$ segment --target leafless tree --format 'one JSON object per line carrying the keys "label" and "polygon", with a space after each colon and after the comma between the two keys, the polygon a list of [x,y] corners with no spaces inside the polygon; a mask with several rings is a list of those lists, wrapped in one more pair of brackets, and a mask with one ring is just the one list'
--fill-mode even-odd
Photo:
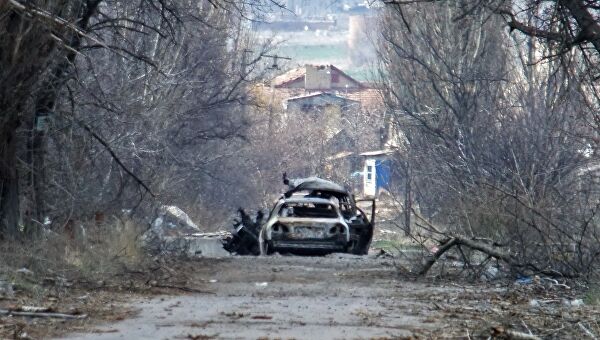
{"label": "leafless tree", "polygon": [[[39,224],[50,214],[63,216],[103,208],[116,199],[131,200],[132,190],[139,196],[159,195],[166,200],[177,191],[177,184],[190,190],[198,188],[183,184],[184,178],[193,180],[211,158],[201,156],[228,147],[226,140],[242,136],[242,129],[246,122],[241,108],[247,103],[246,86],[258,73],[261,45],[248,54],[245,50],[252,38],[245,33],[242,18],[249,16],[256,18],[268,7],[281,7],[277,1],[254,1],[250,2],[145,0],[135,3],[125,1],[81,0],[52,2],[11,0],[0,2],[0,24],[7,33],[0,38],[0,78],[3,83],[0,104],[2,127],[0,147],[0,235],[10,235]],[[136,189],[127,189],[126,183],[132,183]]]}
{"label": "leafless tree", "polygon": [[418,5],[388,7],[382,25],[383,40],[380,50],[383,62],[383,85],[386,90],[388,109],[394,112],[405,142],[398,154],[400,164],[404,164],[406,180],[411,183],[410,201],[405,204],[415,227],[410,233],[433,238],[442,244],[435,258],[452,247],[469,247],[504,261],[511,270],[541,272],[557,275],[576,275],[590,272],[598,255],[598,209],[597,172],[592,169],[599,159],[594,148],[594,125],[589,123],[590,115],[585,112],[586,94],[580,85],[581,76],[576,68],[585,58],[582,52],[565,53],[558,58],[549,58],[542,63],[536,62],[554,48],[525,35],[511,37],[501,29],[500,17],[490,16],[488,6],[473,6],[466,15],[463,3],[421,1]]}
{"label": "leafless tree", "polygon": [[[451,20],[455,22],[466,18],[483,10],[488,14],[496,15],[502,18],[504,23],[512,31],[517,31],[525,35],[542,40],[549,45],[559,47],[558,52],[563,53],[575,47],[585,50],[591,49],[597,55],[600,51],[600,24],[597,19],[599,8],[595,1],[583,0],[558,0],[546,1],[536,0],[518,1],[500,0],[488,1],[466,0],[455,3],[458,9]],[[409,24],[402,12],[402,6],[420,3],[433,3],[433,0],[384,0],[385,4],[396,7],[401,15],[400,19],[406,24]],[[407,25],[407,29],[411,28]]]}

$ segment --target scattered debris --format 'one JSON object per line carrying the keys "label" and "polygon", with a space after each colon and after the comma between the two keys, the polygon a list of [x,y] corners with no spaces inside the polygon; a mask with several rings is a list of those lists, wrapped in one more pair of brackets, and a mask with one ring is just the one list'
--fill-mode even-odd
{"label": "scattered debris", "polygon": [[177,290],[190,293],[209,294],[214,294],[214,292],[194,288],[186,286],[177,285],[169,284],[164,284],[158,283],[153,286],[159,288],[164,288],[168,289]]}
{"label": "scattered debris", "polygon": [[221,313],[226,316],[234,319],[238,319],[242,318],[246,316],[247,315],[241,312],[227,312],[225,313]]}
{"label": "scattered debris", "polygon": [[54,277],[51,277],[47,276],[42,278],[42,283],[45,287],[46,286],[69,287],[72,286],[72,282],[69,282],[66,278],[58,276]]}
{"label": "scattered debris", "polygon": [[533,280],[531,277],[527,276],[521,276],[519,275],[515,281],[516,284],[525,285],[530,284],[534,281]]}
{"label": "scattered debris", "polygon": [[334,253],[327,255],[327,257],[339,259],[346,259],[363,260],[364,258],[360,255],[349,254],[343,253]]}
{"label": "scattered debris", "polygon": [[214,339],[218,337],[218,334],[212,335],[206,335],[202,334],[196,335],[188,334],[186,338],[184,339],[195,340],[205,340]]}
{"label": "scattered debris", "polygon": [[491,281],[497,278],[500,272],[498,268],[495,266],[490,265],[490,266],[485,267],[485,268],[482,272],[480,279],[482,281]]}
{"label": "scattered debris", "polygon": [[390,258],[390,259],[395,257],[394,255],[387,251],[383,249],[378,249],[380,250],[376,253],[372,255],[373,257],[378,258]]}
{"label": "scattered debris", "polygon": [[205,239],[223,239],[230,236],[231,234],[230,232],[224,231],[216,231],[218,232],[204,233],[196,233],[191,235],[191,236],[204,238]]}
{"label": "scattered debris", "polygon": [[268,282],[256,282],[255,285],[256,287],[263,288],[268,286]]}
{"label": "scattered debris", "polygon": [[17,270],[16,269],[16,273],[25,275],[29,276],[33,276],[34,272],[26,268],[21,268]]}
{"label": "scattered debris", "polygon": [[571,300],[565,299],[563,302],[565,305],[573,307],[579,307],[584,305],[584,303],[582,299],[575,299]]}
{"label": "scattered debris", "polygon": [[15,309],[15,311],[30,312],[36,313],[45,312],[51,312],[51,308],[47,307],[31,306],[22,306],[17,309]]}
{"label": "scattered debris", "polygon": [[272,316],[264,315],[255,315],[251,317],[251,319],[262,320],[270,320],[274,318]]}
{"label": "scattered debris", "polygon": [[504,339],[525,340],[540,340],[542,339],[538,336],[528,333],[521,332],[510,329],[507,329],[501,326],[493,327],[491,332],[493,337],[498,338]]}
{"label": "scattered debris", "polygon": [[543,276],[542,280],[549,282],[552,286],[566,288],[564,289],[570,290],[571,288],[571,287],[563,283],[561,283],[557,280],[552,278],[544,277]]}

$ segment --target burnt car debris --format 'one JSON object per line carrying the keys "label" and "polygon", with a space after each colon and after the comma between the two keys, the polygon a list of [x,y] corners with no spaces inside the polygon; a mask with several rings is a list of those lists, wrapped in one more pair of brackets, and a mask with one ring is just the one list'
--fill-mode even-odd
{"label": "burnt car debris", "polygon": [[226,240],[224,246],[227,250],[242,255],[271,254],[275,252],[301,254],[324,254],[334,252],[343,252],[361,255],[367,254],[373,236],[375,212],[375,201],[370,199],[371,205],[370,217],[359,207],[353,195],[343,187],[333,182],[314,177],[299,179],[290,179],[284,174],[284,184],[288,185],[288,189],[279,199],[265,221],[263,212],[259,212],[254,220],[240,208],[241,221],[237,221],[232,237]]}
{"label": "burnt car debris", "polygon": [[229,236],[223,240],[223,248],[229,252],[240,255],[260,255],[259,241],[258,237],[263,220],[264,215],[262,211],[258,211],[254,220],[251,217],[244,209],[240,208],[239,207],[238,212],[240,219],[234,221],[233,229],[230,236]]}

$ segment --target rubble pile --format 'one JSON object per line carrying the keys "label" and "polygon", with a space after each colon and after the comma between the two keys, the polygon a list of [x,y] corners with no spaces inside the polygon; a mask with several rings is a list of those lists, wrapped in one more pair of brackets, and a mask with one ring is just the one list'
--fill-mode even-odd
{"label": "rubble pile", "polygon": [[156,254],[163,254],[175,256],[193,257],[200,256],[207,256],[216,257],[229,256],[229,253],[223,249],[221,240],[227,238],[230,234],[226,232],[205,234],[200,232],[198,227],[184,211],[175,206],[162,206],[159,210],[149,229],[141,237],[142,246],[151,253]]}

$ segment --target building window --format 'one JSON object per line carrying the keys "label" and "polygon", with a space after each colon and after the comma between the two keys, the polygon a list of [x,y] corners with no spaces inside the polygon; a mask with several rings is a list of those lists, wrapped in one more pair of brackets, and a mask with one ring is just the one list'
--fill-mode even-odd
{"label": "building window", "polygon": [[372,166],[367,166],[367,179],[370,180],[372,179]]}

